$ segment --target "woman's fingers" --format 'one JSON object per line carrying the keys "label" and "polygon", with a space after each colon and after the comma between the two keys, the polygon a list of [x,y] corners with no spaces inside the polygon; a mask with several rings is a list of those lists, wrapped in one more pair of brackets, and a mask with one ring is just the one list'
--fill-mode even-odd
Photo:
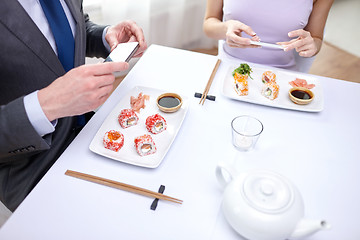
{"label": "woman's fingers", "polygon": [[[257,34],[252,30],[253,29],[245,24],[238,21],[232,20],[230,20],[226,22],[227,27],[226,38],[226,42],[230,47],[243,48],[257,48],[258,46],[251,45],[250,40],[252,40],[257,41],[261,39],[255,35]],[[247,37],[242,37],[242,33],[246,33],[248,35],[252,37],[251,39]]]}

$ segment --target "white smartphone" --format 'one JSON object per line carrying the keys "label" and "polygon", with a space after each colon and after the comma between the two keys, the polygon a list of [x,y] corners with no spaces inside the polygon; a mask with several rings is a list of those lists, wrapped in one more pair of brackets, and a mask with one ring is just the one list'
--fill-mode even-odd
{"label": "white smartphone", "polygon": [[256,45],[264,47],[278,49],[282,49],[283,51],[284,47],[283,46],[275,44],[263,42],[251,41],[249,42],[253,45]]}
{"label": "white smartphone", "polygon": [[116,46],[116,47],[109,55],[105,60],[104,62],[129,62],[129,61],[139,48],[139,43],[137,42],[130,42],[126,43],[121,43]]}

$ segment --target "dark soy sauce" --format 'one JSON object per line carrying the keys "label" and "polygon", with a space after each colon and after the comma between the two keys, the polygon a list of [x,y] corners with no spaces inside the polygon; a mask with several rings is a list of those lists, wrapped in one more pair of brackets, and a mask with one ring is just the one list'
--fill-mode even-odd
{"label": "dark soy sauce", "polygon": [[308,93],[304,91],[300,90],[293,90],[295,91],[291,91],[291,95],[292,95],[297,98],[300,99],[307,100],[311,99],[311,95]]}
{"label": "dark soy sauce", "polygon": [[180,100],[178,98],[170,96],[166,96],[161,98],[160,98],[158,102],[160,106],[167,108],[172,108],[178,106],[180,104]]}

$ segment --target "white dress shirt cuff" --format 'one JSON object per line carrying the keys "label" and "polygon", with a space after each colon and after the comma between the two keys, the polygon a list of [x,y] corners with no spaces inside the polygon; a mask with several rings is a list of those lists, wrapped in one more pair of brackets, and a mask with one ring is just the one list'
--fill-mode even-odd
{"label": "white dress shirt cuff", "polygon": [[40,136],[43,136],[47,134],[51,133],[55,131],[55,127],[57,123],[57,120],[50,122],[47,118],[40,105],[37,94],[38,94],[38,91],[36,91],[24,97],[24,104],[27,115],[30,121],[34,128]]}
{"label": "white dress shirt cuff", "polygon": [[106,40],[105,38],[107,31],[109,27],[110,26],[108,26],[104,28],[102,36],[102,40],[104,45],[106,49],[110,52],[111,48],[109,44]]}

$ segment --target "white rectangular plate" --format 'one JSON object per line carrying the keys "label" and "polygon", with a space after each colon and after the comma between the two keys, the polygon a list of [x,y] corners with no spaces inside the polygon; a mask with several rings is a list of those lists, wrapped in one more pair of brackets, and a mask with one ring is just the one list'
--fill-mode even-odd
{"label": "white rectangular plate", "polygon": [[[322,89],[319,82],[317,78],[299,73],[293,72],[282,71],[281,69],[277,69],[255,68],[250,65],[253,71],[251,75],[253,79],[249,78],[248,80],[249,88],[249,94],[246,96],[240,96],[235,92],[234,87],[234,79],[232,75],[233,70],[239,66],[233,66],[229,67],[228,71],[224,79],[222,92],[226,96],[230,98],[246,102],[269,106],[273,107],[282,108],[301,111],[314,112],[319,112],[323,110],[323,94]],[[315,97],[313,101],[307,105],[299,105],[292,102],[288,96],[288,92],[292,87],[289,83],[297,78],[301,78],[306,80],[308,84],[315,84],[315,87],[311,90],[314,94]],[[269,70],[275,73],[277,77],[276,81],[280,88],[278,98],[271,100],[261,95],[261,91],[263,84],[261,79],[263,72],[267,71]]]}
{"label": "white rectangular plate", "polygon": [[[122,98],[112,111],[107,117],[94,137],[90,145],[90,150],[100,155],[129,164],[150,168],[155,168],[159,166],[174,140],[180,128],[188,110],[188,101],[186,97],[182,96],[183,102],[182,107],[177,112],[171,113],[164,113],[159,110],[156,104],[157,97],[167,91],[145,87],[137,86]],[[130,97],[132,96],[137,97],[140,92],[150,96],[149,100],[145,102],[146,105],[145,109],[141,109],[140,113],[138,114],[139,120],[138,124],[124,129],[118,124],[118,116],[121,110],[124,109],[130,108]],[[156,145],[157,149],[156,153],[145,156],[140,156],[136,151],[134,144],[134,138],[143,134],[147,134],[151,135]],[[108,130],[116,130],[121,132],[124,136],[124,146],[117,152],[107,149],[103,145],[103,137]],[[159,134],[153,134],[147,131],[145,124],[146,117],[158,113],[165,118],[167,125],[167,129]]]}

